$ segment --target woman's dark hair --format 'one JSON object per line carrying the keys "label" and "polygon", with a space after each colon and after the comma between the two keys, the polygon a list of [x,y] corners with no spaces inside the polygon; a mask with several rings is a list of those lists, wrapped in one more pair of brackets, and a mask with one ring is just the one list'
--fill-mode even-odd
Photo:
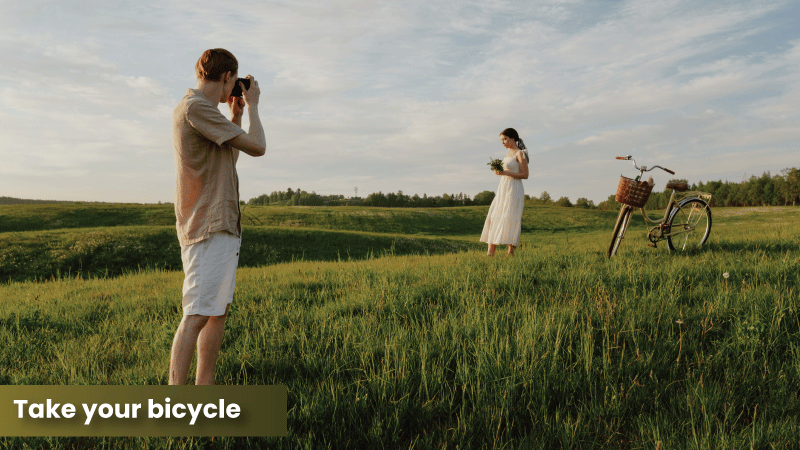
{"label": "woman's dark hair", "polygon": [[511,128],[507,128],[500,134],[514,140],[520,150],[523,150],[527,161],[529,162],[529,156],[525,145],[521,138],[520,138],[518,133],[515,129]]}
{"label": "woman's dark hair", "polygon": [[196,64],[196,75],[198,79],[213,81],[220,81],[225,73],[229,71],[233,74],[238,74],[238,62],[231,52],[221,48],[207,50],[201,55]]}

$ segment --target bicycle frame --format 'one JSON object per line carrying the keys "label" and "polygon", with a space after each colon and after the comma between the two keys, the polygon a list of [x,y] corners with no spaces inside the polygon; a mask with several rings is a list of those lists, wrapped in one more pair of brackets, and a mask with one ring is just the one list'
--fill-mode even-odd
{"label": "bicycle frame", "polygon": [[[688,191],[679,193],[673,189],[668,202],[665,208],[663,217],[659,219],[654,220],[649,217],[645,208],[641,206],[640,210],[645,223],[656,226],[660,226],[667,221],[673,208],[680,208],[679,204],[680,200],[694,197],[706,200],[711,199],[711,194],[698,191]],[[664,239],[669,236],[675,236],[681,234],[688,233],[694,230],[694,227],[677,230],[670,230],[666,233],[662,232],[659,236],[659,240]],[[652,233],[653,229],[651,229],[649,235]],[[691,208],[695,208],[694,204]]]}

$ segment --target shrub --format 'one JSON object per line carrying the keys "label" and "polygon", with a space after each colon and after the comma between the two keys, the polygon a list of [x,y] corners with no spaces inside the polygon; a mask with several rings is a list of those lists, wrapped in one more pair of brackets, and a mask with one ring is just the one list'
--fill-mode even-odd
{"label": "shrub", "polygon": [[573,205],[567,197],[560,197],[555,203],[556,206],[568,207],[572,207]]}
{"label": "shrub", "polygon": [[495,197],[495,193],[491,191],[483,191],[475,196],[474,200],[474,204],[479,205],[490,205]]}

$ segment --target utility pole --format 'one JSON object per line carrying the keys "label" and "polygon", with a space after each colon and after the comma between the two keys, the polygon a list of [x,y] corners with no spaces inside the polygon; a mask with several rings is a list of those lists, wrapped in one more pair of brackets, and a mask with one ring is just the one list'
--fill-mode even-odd
{"label": "utility pole", "polygon": [[357,195],[358,187],[355,187],[354,189],[355,193],[355,197],[353,198],[357,198]]}

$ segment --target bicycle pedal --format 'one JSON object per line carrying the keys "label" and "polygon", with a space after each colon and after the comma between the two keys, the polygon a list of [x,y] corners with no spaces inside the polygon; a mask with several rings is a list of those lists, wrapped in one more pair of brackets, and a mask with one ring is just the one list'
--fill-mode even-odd
{"label": "bicycle pedal", "polygon": [[648,243],[650,244],[647,244],[648,247],[657,248],[656,244]]}

